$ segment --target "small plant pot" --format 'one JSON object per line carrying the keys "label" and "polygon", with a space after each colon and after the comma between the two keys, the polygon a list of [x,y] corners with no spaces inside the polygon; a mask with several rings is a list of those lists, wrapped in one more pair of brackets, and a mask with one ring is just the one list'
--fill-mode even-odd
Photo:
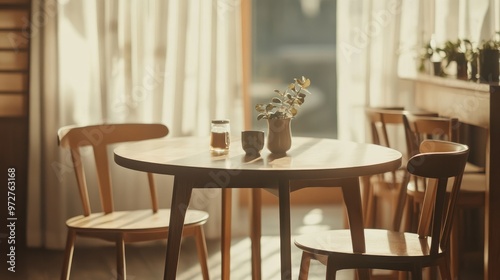
{"label": "small plant pot", "polygon": [[485,49],[479,51],[479,72],[480,82],[485,83],[495,82],[499,82],[499,71],[500,67],[499,58],[500,54],[499,50],[493,49]]}
{"label": "small plant pot", "polygon": [[465,57],[465,54],[463,53],[458,53],[456,59],[456,65],[457,71],[456,75],[457,79],[463,80],[467,80],[469,79],[468,74],[468,63]]}
{"label": "small plant pot", "polygon": [[442,63],[440,62],[432,62],[433,66],[433,72],[434,76],[443,76],[444,72],[443,73]]}
{"label": "small plant pot", "polygon": [[478,72],[478,58],[473,61],[470,61],[469,64],[468,71],[469,79],[472,81],[477,81],[479,77]]}

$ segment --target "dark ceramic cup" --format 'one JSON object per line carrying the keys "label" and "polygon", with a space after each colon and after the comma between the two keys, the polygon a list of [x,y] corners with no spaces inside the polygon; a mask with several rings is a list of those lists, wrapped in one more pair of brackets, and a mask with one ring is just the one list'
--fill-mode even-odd
{"label": "dark ceramic cup", "polygon": [[264,132],[262,131],[249,130],[247,131],[242,131],[241,134],[242,149],[245,151],[247,155],[258,155],[263,148],[264,146]]}

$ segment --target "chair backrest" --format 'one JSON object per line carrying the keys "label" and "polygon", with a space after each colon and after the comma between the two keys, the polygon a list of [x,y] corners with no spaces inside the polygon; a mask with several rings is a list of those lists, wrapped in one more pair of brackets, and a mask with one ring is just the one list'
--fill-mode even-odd
{"label": "chair backrest", "polygon": [[[398,130],[403,131],[403,119],[402,117],[406,112],[403,107],[365,107],[365,114],[369,125],[372,143],[375,144],[391,148],[397,148],[392,145],[391,139],[390,135],[396,134]],[[380,182],[392,181],[393,186],[397,181],[397,174],[395,170],[386,174],[377,174],[380,178]],[[404,160],[408,159],[405,152],[402,152]],[[384,179],[385,175],[390,175],[388,178]]]}
{"label": "chair backrest", "polygon": [[[426,188],[418,229],[418,234],[422,237],[431,236],[431,246],[429,249],[430,254],[437,254],[440,248],[445,251],[448,245],[452,224],[456,200],[459,192],[463,174],[468,157],[469,149],[466,145],[453,142],[436,140],[425,140],[420,144],[419,153],[410,158],[407,164],[407,169],[409,173],[434,182]],[[449,199],[446,199],[447,186],[449,178],[453,178],[453,185]],[[425,219],[431,220],[431,226],[427,228]],[[430,213],[430,215],[423,214]]]}
{"label": "chair backrest", "polygon": [[[411,111],[407,110],[403,107],[367,107],[365,110],[365,114],[369,123],[372,142],[374,144],[385,146],[391,148],[397,148],[391,143],[389,129],[394,129],[390,132],[396,133],[398,129],[404,136],[404,121],[403,116],[407,115],[437,117],[436,113],[424,111]],[[401,151],[406,159],[408,151]]]}
{"label": "chair backrest", "polygon": [[[407,114],[403,116],[406,139],[408,153],[410,157],[420,152],[420,143],[425,140],[431,139],[436,140],[442,140],[454,142],[459,142],[459,126],[460,124],[457,118],[435,117],[419,116]],[[422,190],[426,188],[426,180],[418,180],[418,178],[414,181],[416,190]]]}
{"label": "chair backrest", "polygon": [[382,146],[391,147],[391,143],[388,135],[388,127],[394,125],[402,125],[403,121],[402,117],[405,112],[403,107],[366,107],[365,112],[368,122],[370,126],[371,139],[373,144],[382,145]]}
{"label": "chair backrest", "polygon": [[444,140],[455,142],[459,142],[460,123],[457,118],[436,117],[420,116],[410,114],[406,114],[403,118],[409,154],[411,156],[419,152],[419,146],[422,141],[427,139]]}
{"label": "chair backrest", "polygon": [[[80,196],[82,202],[84,215],[87,216],[91,214],[91,210],[86,179],[80,152],[80,147],[91,146],[94,154],[99,191],[101,201],[102,211],[106,213],[113,213],[113,203],[108,156],[108,145],[121,142],[136,141],[163,137],[167,135],[169,131],[165,125],[161,124],[143,124],[136,123],[132,124],[113,124],[82,126],[69,126],[63,127],[58,130],[58,135],[59,145],[70,150]],[[155,189],[152,174],[148,174],[153,211],[156,212],[158,208]]]}

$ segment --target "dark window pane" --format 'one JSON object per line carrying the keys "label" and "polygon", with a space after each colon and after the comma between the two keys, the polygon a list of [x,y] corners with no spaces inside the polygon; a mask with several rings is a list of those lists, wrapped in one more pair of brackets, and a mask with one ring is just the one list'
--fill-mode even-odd
{"label": "dark window pane", "polygon": [[[312,95],[308,96],[292,124],[293,136],[307,136],[336,137],[336,122],[337,116],[336,103],[336,0],[253,0],[253,24],[252,28],[253,36],[252,87],[251,91],[252,99],[252,105],[259,103],[268,103],[274,95],[273,89],[284,90],[294,77],[306,76],[311,79],[312,85],[310,89]],[[257,114],[254,110],[253,125],[255,129],[267,130],[266,120],[256,121]]]}

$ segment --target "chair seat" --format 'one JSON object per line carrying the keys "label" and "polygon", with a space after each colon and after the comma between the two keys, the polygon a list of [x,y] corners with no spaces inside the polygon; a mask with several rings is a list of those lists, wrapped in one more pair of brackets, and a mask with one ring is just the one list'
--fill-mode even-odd
{"label": "chair seat", "polygon": [[[124,211],[116,211],[108,214],[100,213],[94,213],[86,217],[82,215],[71,218],[66,221],[66,225],[70,228],[77,229],[82,229],[90,231],[106,231],[117,232],[136,231],[156,229],[161,230],[167,230],[170,222],[170,209],[160,209],[157,213],[153,213],[151,209],[144,209],[146,210]],[[195,210],[188,210],[185,219],[185,225],[197,225],[204,224],[208,218],[209,214],[203,211]]]}
{"label": "chair seat", "polygon": [[420,239],[418,234],[403,232],[398,232],[379,229],[365,229],[365,236],[366,252],[362,254],[353,253],[350,229],[344,230],[333,230],[302,235],[295,238],[295,245],[303,250],[313,254],[327,255],[344,259],[351,257],[359,258],[361,254],[375,261],[385,261],[389,262],[394,261],[399,262],[414,261],[419,258],[422,259],[429,256],[430,238]]}

